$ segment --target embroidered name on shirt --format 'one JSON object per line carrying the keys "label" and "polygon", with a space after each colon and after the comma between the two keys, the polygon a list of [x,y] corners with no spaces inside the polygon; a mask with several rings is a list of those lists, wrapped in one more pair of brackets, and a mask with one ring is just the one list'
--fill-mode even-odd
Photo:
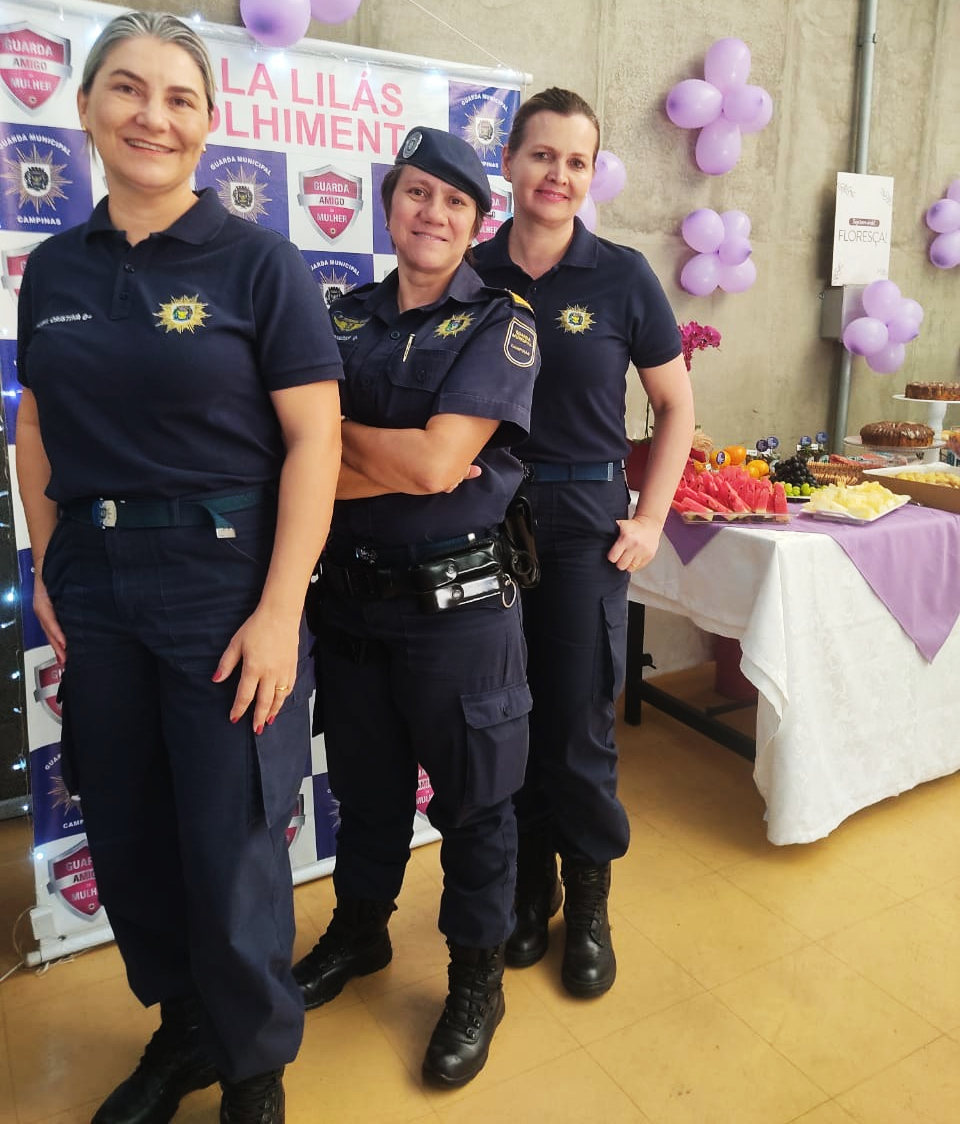
{"label": "embroidered name on shirt", "polygon": [[68,323],[89,321],[93,318],[91,314],[84,312],[76,312],[51,316],[44,318],[37,323],[34,330],[38,330],[49,325]]}
{"label": "embroidered name on shirt", "polygon": [[195,293],[194,297],[182,296],[160,306],[160,311],[153,313],[166,333],[175,332],[179,333],[188,332],[193,333],[197,327],[202,327],[208,316],[204,303],[199,300],[199,295]]}
{"label": "embroidered name on shirt", "polygon": [[595,320],[594,316],[585,308],[578,306],[571,306],[560,311],[557,319],[565,333],[580,334],[589,330],[593,327]]}
{"label": "embroidered name on shirt", "polygon": [[433,335],[443,338],[455,336],[467,329],[473,321],[472,315],[468,313],[463,313],[448,318],[440,323],[434,331]]}
{"label": "embroidered name on shirt", "polygon": [[536,333],[526,324],[514,317],[508,326],[504,344],[504,354],[513,365],[524,368],[532,366],[536,360],[537,348],[537,340]]}

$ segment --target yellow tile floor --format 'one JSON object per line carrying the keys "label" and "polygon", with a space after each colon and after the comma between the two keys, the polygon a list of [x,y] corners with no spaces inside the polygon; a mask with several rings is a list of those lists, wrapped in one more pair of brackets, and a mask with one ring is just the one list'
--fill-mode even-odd
{"label": "yellow tile floor", "polygon": [[[960,775],[945,778],[861,812],[820,843],[778,849],[767,842],[750,764],[647,707],[641,728],[621,726],[622,794],[634,827],[631,851],[615,865],[611,914],[620,971],[614,990],[599,1000],[575,1001],[559,987],[560,922],[548,957],[534,968],[507,973],[507,1012],[484,1072],[465,1089],[444,1094],[421,1086],[421,1055],[445,993],[445,947],[435,924],[441,875],[436,844],[415,850],[392,928],[396,958],[387,970],[351,984],[332,1005],[308,1014],[303,1050],[286,1077],[290,1124],[410,1122],[591,1122],[613,1124],[958,1124],[960,1107]],[[88,1121],[100,1099],[134,1066],[156,1016],[140,1010],[126,989],[117,950],[107,946],[39,972],[19,971],[0,986],[0,1123],[5,1124],[77,1124]],[[0,975],[17,961],[8,938],[17,915],[31,904],[28,824],[0,823]],[[299,887],[297,955],[307,950],[332,909],[329,879]],[[185,1100],[177,1121],[215,1122],[218,1094],[209,1089]],[[674,680],[702,693],[702,680],[680,676]]]}

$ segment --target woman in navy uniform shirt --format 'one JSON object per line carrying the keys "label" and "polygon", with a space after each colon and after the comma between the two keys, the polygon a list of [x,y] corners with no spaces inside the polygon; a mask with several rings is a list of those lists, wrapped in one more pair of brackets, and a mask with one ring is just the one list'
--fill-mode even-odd
{"label": "woman in navy uniform shirt", "polygon": [[318,629],[318,678],[331,789],[340,804],[333,920],[315,947],[294,969],[309,1008],[330,1001],[350,978],[383,968],[393,956],[387,927],[408,861],[420,763],[434,788],[427,815],[443,836],[441,857],[445,877],[438,924],[450,947],[449,994],[422,1063],[425,1080],[444,1086],[463,1085],[481,1070],[503,1012],[503,943],[512,929],[517,831],[511,797],[524,779],[529,702],[517,588],[502,566],[497,531],[521,477],[520,463],[507,449],[528,433],[531,395],[538,362],[532,316],[524,302],[485,287],[463,258],[490,204],[490,189],[478,156],[464,141],[439,130],[415,127],[407,136],[381,192],[399,267],[381,283],[355,290],[332,306],[331,317],[343,359],[343,461],[328,546],[321,560],[322,611]]}
{"label": "woman in navy uniform shirt", "polygon": [[35,610],[64,671],[62,754],[72,792],[79,793],[99,889],[134,992],[144,1005],[160,1003],[161,1023],[135,1072],[97,1109],[95,1124],[169,1121],[184,1093],[222,1080],[221,1121],[283,1121],[282,1068],[296,1056],[302,1034],[303,1002],[291,973],[293,929],[292,880],[284,838],[309,753],[308,697],[313,684],[301,621],[304,593],[328,526],[339,462],[339,357],[318,291],[297,249],[280,236],[227,214],[211,190],[196,196],[190,185],[213,115],[214,82],[209,57],[196,33],[169,15],[133,13],[111,20],[88,56],[78,97],[81,122],[103,164],[109,193],[86,224],[42,242],[29,259],[19,297],[19,375],[24,388],[17,429],[18,474],[36,567]]}
{"label": "woman in navy uniform shirt", "polygon": [[[599,124],[590,106],[576,94],[553,88],[532,97],[518,109],[503,157],[503,173],[514,189],[514,217],[476,252],[477,271],[487,281],[525,296],[535,310],[543,364],[534,397],[530,438],[513,449],[525,464],[523,491],[532,505],[542,581],[523,598],[524,628],[529,651],[528,675],[534,702],[530,727],[530,757],[525,784],[516,801],[520,836],[516,928],[506,946],[507,964],[520,967],[535,963],[546,953],[549,919],[559,908],[562,892],[556,876],[556,852],[561,853],[566,931],[561,981],[572,994],[586,998],[604,993],[614,982],[616,967],[607,914],[611,861],[625,853],[629,839],[628,819],[616,793],[615,703],[624,683],[628,574],[649,563],[656,550],[667,511],[688,453],[694,426],[692,397],[675,318],[654,274],[639,252],[593,236],[575,216],[590,186],[599,144]],[[630,515],[622,463],[630,448],[625,431],[625,377],[631,363],[637,367],[656,419],[649,463],[635,510]]]}

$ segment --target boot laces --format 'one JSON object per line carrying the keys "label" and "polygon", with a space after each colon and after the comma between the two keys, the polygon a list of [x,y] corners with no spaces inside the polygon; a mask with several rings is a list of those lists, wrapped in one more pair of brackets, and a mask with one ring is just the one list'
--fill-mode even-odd
{"label": "boot laces", "polygon": [[565,921],[569,928],[587,930],[596,941],[604,920],[607,895],[598,873],[580,874],[576,879],[574,893],[569,892],[572,887],[568,886],[568,892],[566,896]]}
{"label": "boot laces", "polygon": [[274,1106],[279,1095],[281,1071],[273,1071],[230,1085],[223,1085],[224,1106],[228,1116],[229,1124],[260,1124],[264,1118],[272,1118]]}
{"label": "boot laces", "polygon": [[315,971],[321,971],[350,951],[351,940],[355,935],[354,930],[344,922],[340,921],[335,913],[326,931],[322,934],[313,948],[301,961]]}
{"label": "boot laces", "polygon": [[495,972],[493,968],[480,966],[467,968],[451,965],[449,972],[449,992],[445,1005],[442,1018],[445,1024],[471,1041],[476,1040],[486,1015],[490,996],[489,978]]}
{"label": "boot laces", "polygon": [[136,1069],[162,1075],[175,1072],[183,1066],[184,1054],[189,1048],[188,1039],[195,1038],[196,1030],[187,1026],[175,1028],[162,1022],[147,1044]]}

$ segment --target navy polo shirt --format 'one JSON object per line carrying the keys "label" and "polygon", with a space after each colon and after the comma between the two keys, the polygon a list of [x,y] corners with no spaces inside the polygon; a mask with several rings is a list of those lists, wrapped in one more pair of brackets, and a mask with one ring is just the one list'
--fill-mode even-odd
{"label": "navy polo shirt", "polygon": [[298,250],[281,235],[228,214],[211,188],[200,193],[196,204],[170,227],[133,246],[112,226],[104,198],[86,223],[42,242],[29,257],[19,297],[18,362],[20,381],[36,395],[44,447],[53,471],[46,495],[60,503],[83,497],[172,497],[225,492],[277,479],[285,449],[269,392],[342,377],[341,365],[320,292]]}
{"label": "navy polo shirt", "polygon": [[660,284],[641,252],[594,236],[576,219],[573,239],[560,263],[534,281],[509,256],[508,241],[512,220],[501,226],[494,238],[474,248],[475,269],[486,282],[521,294],[535,309],[542,366],[534,396],[530,437],[514,450],[524,460],[535,462],[604,462],[622,460],[631,448],[625,432],[626,373],[631,362],[639,368],[656,368],[682,353],[676,318]]}
{"label": "navy polo shirt", "polygon": [[398,312],[396,270],[380,283],[357,288],[333,304],[330,315],[346,373],[341,389],[342,412],[350,419],[377,428],[423,428],[433,415],[446,413],[498,420],[501,424],[476,460],[483,474],[448,493],[425,496],[398,494],[336,502],[330,544],[404,545],[438,541],[494,527],[500,522],[521,478],[520,464],[507,448],[528,434],[533,385],[539,364],[533,315],[528,306],[508,294],[485,287],[469,265],[461,264],[443,296],[431,306]]}

